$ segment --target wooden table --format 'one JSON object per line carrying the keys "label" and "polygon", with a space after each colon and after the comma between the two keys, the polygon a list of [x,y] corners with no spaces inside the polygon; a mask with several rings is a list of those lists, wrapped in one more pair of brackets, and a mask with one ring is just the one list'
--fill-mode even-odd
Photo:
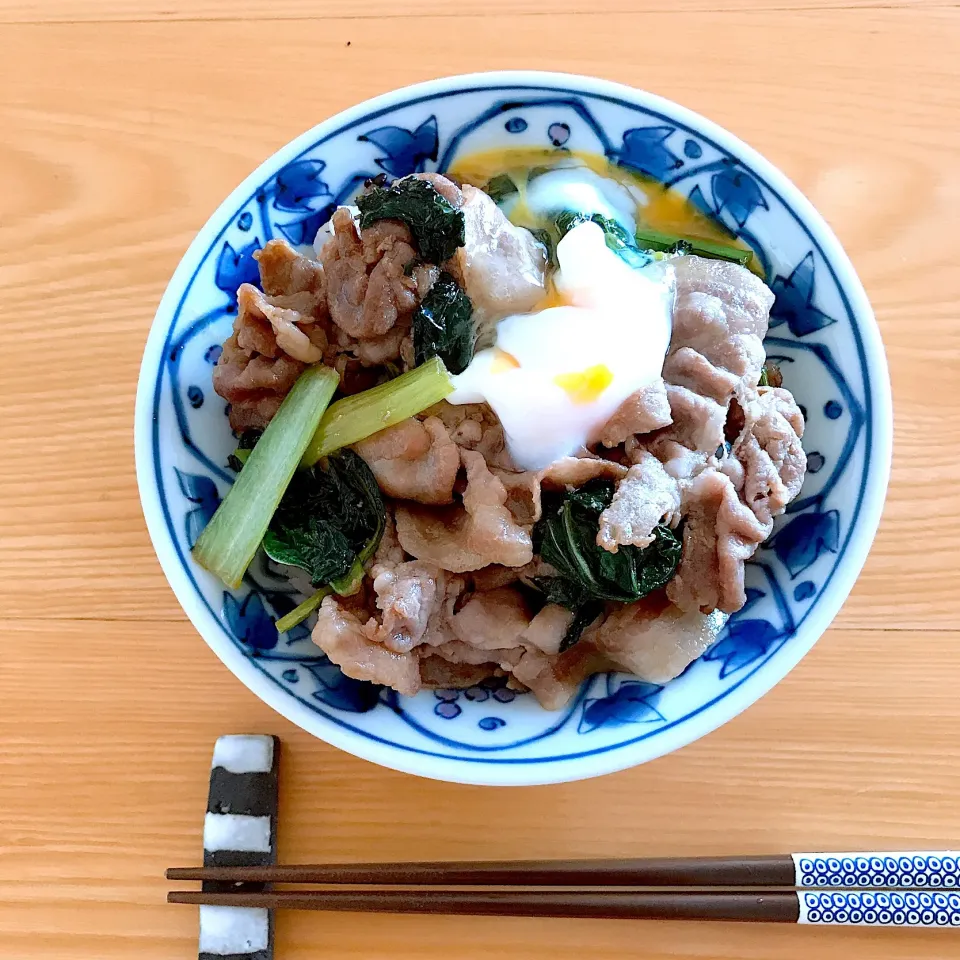
{"label": "wooden table", "polygon": [[[211,745],[223,731],[272,731],[287,743],[280,846],[282,860],[551,857],[736,853],[960,845],[960,629],[958,625],[960,414],[960,283],[960,9],[948,2],[844,0],[484,0],[351,3],[337,0],[0,0],[0,752],[0,956],[7,960],[185,960],[196,956],[196,912],[164,905],[164,866],[197,861]],[[437,784],[377,768],[324,745],[277,716],[228,674],[186,621],[155,561],[138,504],[131,447],[134,392],[142,346],[163,287],[192,236],[224,195],[267,154],[323,117],[383,90],[443,74],[507,67],[559,69],[602,76],[648,88],[710,116],[758,148],[800,185],[841,236],[873,300],[889,353],[897,414],[897,449],[885,519],[866,570],[831,631],[788,678],[746,714],[681,752],[622,774],[567,786],[506,790]],[[491,957],[881,960],[957,957],[957,935],[687,924],[289,914],[278,919],[278,959],[396,957],[477,960]]]}

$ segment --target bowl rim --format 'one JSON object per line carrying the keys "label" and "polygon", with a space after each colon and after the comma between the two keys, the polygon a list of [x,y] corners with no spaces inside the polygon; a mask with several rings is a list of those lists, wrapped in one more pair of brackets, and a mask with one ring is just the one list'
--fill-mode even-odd
{"label": "bowl rim", "polygon": [[[191,623],[225,666],[252,692],[287,719],[328,744],[389,768],[441,781],[481,785],[536,785],[575,781],[622,770],[673,752],[725,724],[775,686],[808,652],[831,623],[850,592],[866,560],[880,520],[890,475],[893,429],[892,397],[885,353],[873,312],[854,267],[828,224],[796,186],[778,168],[742,140],[703,116],[656,94],[613,81],[574,74],[540,71],[492,71],[444,77],[398,88],[357,104],[329,117],[285,144],[259,164],[212,212],[185,251],[162,296],[147,338],[138,380],[134,426],[134,445],[139,493],[148,531],[164,574]],[[847,540],[843,557],[813,609],[784,649],[721,699],[653,739],[631,743],[599,754],[495,764],[426,754],[361,735],[311,711],[262,675],[241,651],[221,637],[220,624],[197,598],[162,517],[164,510],[153,467],[152,428],[157,365],[180,298],[224,220],[265,179],[319,141],[371,114],[435,94],[522,87],[575,89],[578,93],[618,99],[665,114],[709,137],[759,175],[780,194],[819,245],[857,321],[868,378],[866,393],[871,403],[872,449],[866,452],[868,467],[859,516]]]}

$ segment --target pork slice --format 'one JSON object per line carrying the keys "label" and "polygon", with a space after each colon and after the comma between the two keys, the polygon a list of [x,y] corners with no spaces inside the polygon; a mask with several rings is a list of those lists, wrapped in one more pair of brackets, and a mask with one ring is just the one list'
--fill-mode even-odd
{"label": "pork slice", "polygon": [[480,664],[472,664],[453,661],[433,653],[421,658],[420,664],[421,684],[427,688],[452,689],[463,689],[478,685],[488,677],[501,671],[497,663],[488,661]]}
{"label": "pork slice", "polygon": [[706,469],[685,486],[681,510],[685,517],[682,556],[676,575],[667,586],[667,597],[682,610],[709,613],[716,609],[730,614],[741,608],[746,601],[744,585],[744,565],[771,531],[772,524],[761,522],[751,510],[741,502],[730,478],[714,469]]}
{"label": "pork slice", "polygon": [[483,593],[476,594],[452,617],[451,624],[455,636],[462,642],[486,651],[499,650],[519,646],[519,639],[530,625],[531,617],[528,605],[522,595],[512,587],[506,586]]}
{"label": "pork slice", "polygon": [[518,639],[524,647],[531,647],[548,656],[555,656],[559,654],[560,646],[574,618],[574,612],[557,604],[546,604],[534,617]]}
{"label": "pork slice", "polygon": [[323,359],[323,348],[326,344],[326,337],[320,329],[314,335],[319,341],[319,346],[301,324],[315,325],[315,318],[307,311],[312,301],[311,295],[306,293],[269,297],[252,284],[241,284],[237,291],[238,309],[238,319],[250,315],[258,322],[267,321],[272,328],[278,348],[292,358],[306,364],[318,363]]}
{"label": "pork slice", "polygon": [[629,544],[643,548],[654,542],[654,528],[666,518],[669,522],[678,519],[681,500],[680,489],[676,479],[668,474],[658,459],[645,451],[638,461],[617,485],[612,502],[600,515],[597,539],[597,545],[610,552],[616,553],[619,546]]}
{"label": "pork slice", "polygon": [[601,429],[598,440],[605,447],[614,447],[626,441],[628,437],[638,434],[644,434],[671,424],[671,412],[665,385],[662,379],[658,379],[656,383],[645,386],[636,391],[625,400]]}
{"label": "pork slice", "polygon": [[440,612],[446,586],[446,573],[432,565],[415,560],[397,565],[374,566],[372,572],[377,606],[382,612],[382,621],[375,638],[389,649],[403,654],[424,641],[430,620]]}
{"label": "pork slice", "polygon": [[326,281],[329,312],[334,323],[350,336],[359,339],[382,337],[403,317],[409,317],[417,306],[416,281],[404,271],[416,257],[409,231],[406,227],[393,221],[378,221],[360,233],[349,209],[341,207],[332,215],[333,237],[322,247],[321,254]]}
{"label": "pork slice", "polygon": [[452,502],[454,485],[460,465],[460,450],[450,438],[442,422],[438,418],[430,417],[423,421],[412,418],[401,422],[354,445],[356,452],[367,462],[375,476],[381,489],[390,496],[426,504],[447,504]]}
{"label": "pork slice", "polygon": [[543,470],[517,472],[499,469],[494,470],[507,492],[507,506],[519,523],[528,524],[536,522],[542,515],[542,488],[555,489],[579,487],[594,479],[620,480],[627,474],[628,468],[616,462],[591,456],[559,458]]}
{"label": "pork slice", "polygon": [[420,690],[419,660],[414,654],[393,652],[371,638],[377,628],[376,621],[364,624],[351,612],[344,610],[334,597],[325,597],[320,607],[317,622],[312,634],[313,641],[348,677],[385,685],[404,695],[413,696]]}
{"label": "pork slice", "polygon": [[787,505],[800,491],[805,477],[806,459],[801,443],[804,427],[803,417],[792,395],[782,388],[762,388],[753,398],[741,402],[744,418],[743,428],[731,448],[731,459],[742,467],[742,476],[733,479],[744,501],[753,511],[759,521],[766,524],[783,512]]}
{"label": "pork slice", "polygon": [[726,406],[685,387],[670,384],[666,387],[673,423],[662,432],[661,437],[672,439],[691,450],[713,454],[724,441],[724,430],[727,414]]}
{"label": "pork slice", "polygon": [[541,705],[548,710],[558,710],[565,706],[576,694],[582,682],[594,673],[610,668],[609,664],[588,639],[584,639],[559,656],[549,656],[531,647],[526,648],[521,658],[512,671],[513,679],[532,691]]}
{"label": "pork slice", "polygon": [[306,293],[311,295],[312,307],[310,313],[319,318],[325,318],[327,312],[325,283],[322,265],[316,260],[303,256],[284,240],[275,238],[253,254],[258,263],[260,275],[260,285],[267,296],[291,295]]}
{"label": "pork slice", "polygon": [[619,668],[649,682],[663,684],[677,676],[715,641],[727,618],[720,612],[705,614],[697,610],[684,612],[673,606],[662,608],[644,601],[619,607],[607,617],[599,628],[595,642],[599,651]]}
{"label": "pork slice", "polygon": [[395,512],[398,539],[406,552],[452,572],[464,572],[478,569],[492,563],[521,567],[532,559],[532,543],[529,530],[517,524],[505,505],[507,494],[502,482],[489,471],[481,454],[463,449],[460,454],[467,472],[467,486],[463,496],[463,507],[428,508],[398,503]]}
{"label": "pork slice", "polygon": [[492,342],[492,331],[497,321],[509,315],[531,311],[545,294],[546,251],[528,230],[513,225],[489,196],[478,188],[465,184],[462,188],[462,211],[465,223],[465,242],[447,263],[447,267],[468,295],[474,307],[474,321],[477,326],[479,345],[485,346]]}

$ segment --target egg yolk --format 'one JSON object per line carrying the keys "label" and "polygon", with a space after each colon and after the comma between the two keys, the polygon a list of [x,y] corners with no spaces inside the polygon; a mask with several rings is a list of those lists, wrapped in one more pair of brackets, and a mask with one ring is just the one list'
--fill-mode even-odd
{"label": "egg yolk", "polygon": [[553,382],[564,390],[574,404],[581,405],[592,403],[610,386],[614,378],[613,373],[606,364],[597,364],[579,372],[560,374],[553,378]]}

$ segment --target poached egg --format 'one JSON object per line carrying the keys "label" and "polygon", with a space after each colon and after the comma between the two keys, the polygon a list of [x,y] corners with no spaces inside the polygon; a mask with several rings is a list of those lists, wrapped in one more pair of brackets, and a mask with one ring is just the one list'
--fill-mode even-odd
{"label": "poached egg", "polygon": [[477,353],[466,370],[453,378],[455,390],[447,399],[454,404],[487,402],[502,422],[510,456],[521,470],[538,470],[583,448],[631,394],[659,379],[670,340],[675,289],[674,268],[666,261],[654,262],[640,269],[631,268],[606,243],[604,232],[598,224],[588,221],[576,225],[556,245],[558,269],[553,278],[553,289],[539,309],[505,318],[497,325],[495,345]]}

